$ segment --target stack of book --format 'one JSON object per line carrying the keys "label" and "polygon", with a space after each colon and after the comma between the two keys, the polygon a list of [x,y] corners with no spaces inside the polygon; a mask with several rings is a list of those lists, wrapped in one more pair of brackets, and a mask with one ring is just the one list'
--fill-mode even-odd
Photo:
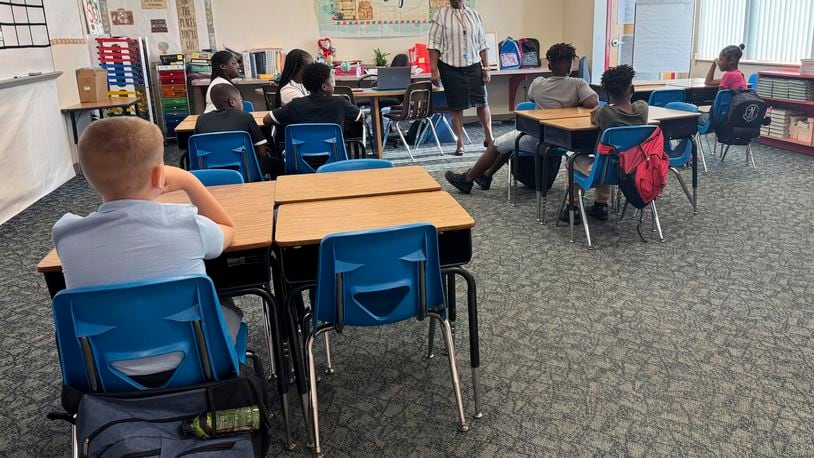
{"label": "stack of book", "polygon": [[791,138],[791,126],[795,125],[800,121],[807,122],[807,114],[778,108],[776,107],[771,109],[768,115],[771,117],[771,125],[761,127],[761,135],[781,139],[786,139]]}
{"label": "stack of book", "polygon": [[281,48],[261,48],[246,51],[242,53],[244,74],[245,78],[274,79],[278,77],[282,70],[286,54]]}
{"label": "stack of book", "polygon": [[790,79],[788,83],[788,99],[790,100],[804,102],[810,102],[814,101],[814,80],[808,79]]}
{"label": "stack of book", "polygon": [[205,52],[195,52],[189,54],[189,73],[199,73],[208,75],[212,73],[211,60],[211,53]]}
{"label": "stack of book", "polygon": [[766,97],[770,98],[773,97],[773,83],[775,79],[770,77],[763,76],[758,79],[757,94],[761,97]]}
{"label": "stack of book", "polygon": [[804,120],[799,120],[790,126],[790,138],[798,142],[809,145],[814,145],[814,118],[810,117]]}
{"label": "stack of book", "polygon": [[804,75],[814,75],[814,59],[801,59],[801,66],[800,73]]}

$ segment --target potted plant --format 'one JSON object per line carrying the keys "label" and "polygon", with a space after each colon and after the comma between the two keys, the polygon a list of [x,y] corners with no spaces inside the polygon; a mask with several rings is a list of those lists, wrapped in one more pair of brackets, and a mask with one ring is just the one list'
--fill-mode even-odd
{"label": "potted plant", "polygon": [[387,66],[387,57],[391,54],[386,52],[385,52],[378,48],[373,50],[374,52],[375,66],[379,67],[383,67]]}

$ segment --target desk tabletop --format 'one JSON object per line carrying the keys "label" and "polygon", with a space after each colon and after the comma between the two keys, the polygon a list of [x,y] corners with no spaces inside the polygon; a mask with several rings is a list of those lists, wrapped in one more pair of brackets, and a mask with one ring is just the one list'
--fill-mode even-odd
{"label": "desk tabletop", "polygon": [[431,176],[421,166],[410,166],[385,169],[364,170],[343,172],[279,176],[275,194],[275,200],[277,205],[325,200],[420,192],[440,191],[441,187],[435,179]]}
{"label": "desk tabletop", "polygon": [[433,224],[441,232],[445,231],[471,229],[475,224],[474,220],[452,196],[445,192],[430,192],[402,194],[289,204],[280,206],[277,215],[275,242],[279,247],[290,247],[319,244],[325,236],[335,233],[373,229],[426,222]]}
{"label": "desk tabletop", "polygon": [[666,83],[671,86],[681,87],[686,88],[703,88],[710,87],[705,85],[705,78],[688,78],[686,79],[667,80]]}
{"label": "desk tabletop", "polygon": [[541,110],[515,111],[516,115],[539,121],[554,119],[574,118],[583,117],[589,117],[592,109],[580,107],[574,108],[545,109]]}
{"label": "desk tabletop", "polygon": [[[553,119],[540,121],[543,125],[573,132],[582,131],[598,130],[598,126],[592,123],[589,117],[577,117],[573,118]],[[675,110],[658,107],[650,106],[648,112],[648,124],[657,124],[662,121],[679,119],[694,118],[700,116],[700,113]]]}
{"label": "desk tabletop", "polygon": [[[189,115],[176,126],[175,131],[183,133],[189,132],[193,132],[198,118],[201,115]],[[261,127],[264,126],[263,120],[268,111],[256,111],[251,113],[257,125]]]}
{"label": "desk tabletop", "polygon": [[140,99],[131,97],[113,97],[102,101],[81,103],[67,106],[61,108],[62,112],[80,111],[113,108],[126,107],[137,103]]}
{"label": "desk tabletop", "polygon": [[[234,185],[218,186],[208,188],[234,220],[235,224],[235,236],[233,244],[224,251],[229,252],[271,247],[273,240],[275,181]],[[56,252],[53,248],[40,262],[36,267],[40,273],[61,271],[61,264]],[[178,191],[160,196],[157,200],[164,203],[190,203],[187,194],[182,191]]]}

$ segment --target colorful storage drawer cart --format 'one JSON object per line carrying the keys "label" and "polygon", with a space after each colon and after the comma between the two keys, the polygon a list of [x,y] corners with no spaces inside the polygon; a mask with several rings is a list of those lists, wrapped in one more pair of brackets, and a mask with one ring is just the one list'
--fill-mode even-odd
{"label": "colorful storage drawer cart", "polygon": [[[120,37],[96,38],[97,50],[100,66],[108,72],[109,93],[111,97],[137,97],[139,101],[139,108],[142,117],[151,121],[154,119],[150,95],[150,85],[146,63],[148,59],[145,42],[141,39],[136,39]],[[116,114],[116,110],[111,110],[111,114]],[[121,109],[118,109],[119,114],[123,114]]]}
{"label": "colorful storage drawer cart", "polygon": [[182,59],[181,62],[168,65],[159,65],[156,67],[159,87],[158,91],[163,123],[163,129],[167,138],[177,138],[175,131],[175,127],[185,118],[190,114],[188,94],[187,90],[185,66]]}

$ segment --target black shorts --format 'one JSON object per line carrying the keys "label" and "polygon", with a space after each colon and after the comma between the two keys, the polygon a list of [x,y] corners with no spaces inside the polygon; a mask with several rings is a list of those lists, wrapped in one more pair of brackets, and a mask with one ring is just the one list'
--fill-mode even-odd
{"label": "black shorts", "polygon": [[446,97],[448,108],[453,111],[459,111],[473,107],[483,107],[488,105],[486,88],[483,82],[483,76],[482,67],[480,63],[475,64],[467,67],[454,67],[439,61],[438,66],[441,79]]}

